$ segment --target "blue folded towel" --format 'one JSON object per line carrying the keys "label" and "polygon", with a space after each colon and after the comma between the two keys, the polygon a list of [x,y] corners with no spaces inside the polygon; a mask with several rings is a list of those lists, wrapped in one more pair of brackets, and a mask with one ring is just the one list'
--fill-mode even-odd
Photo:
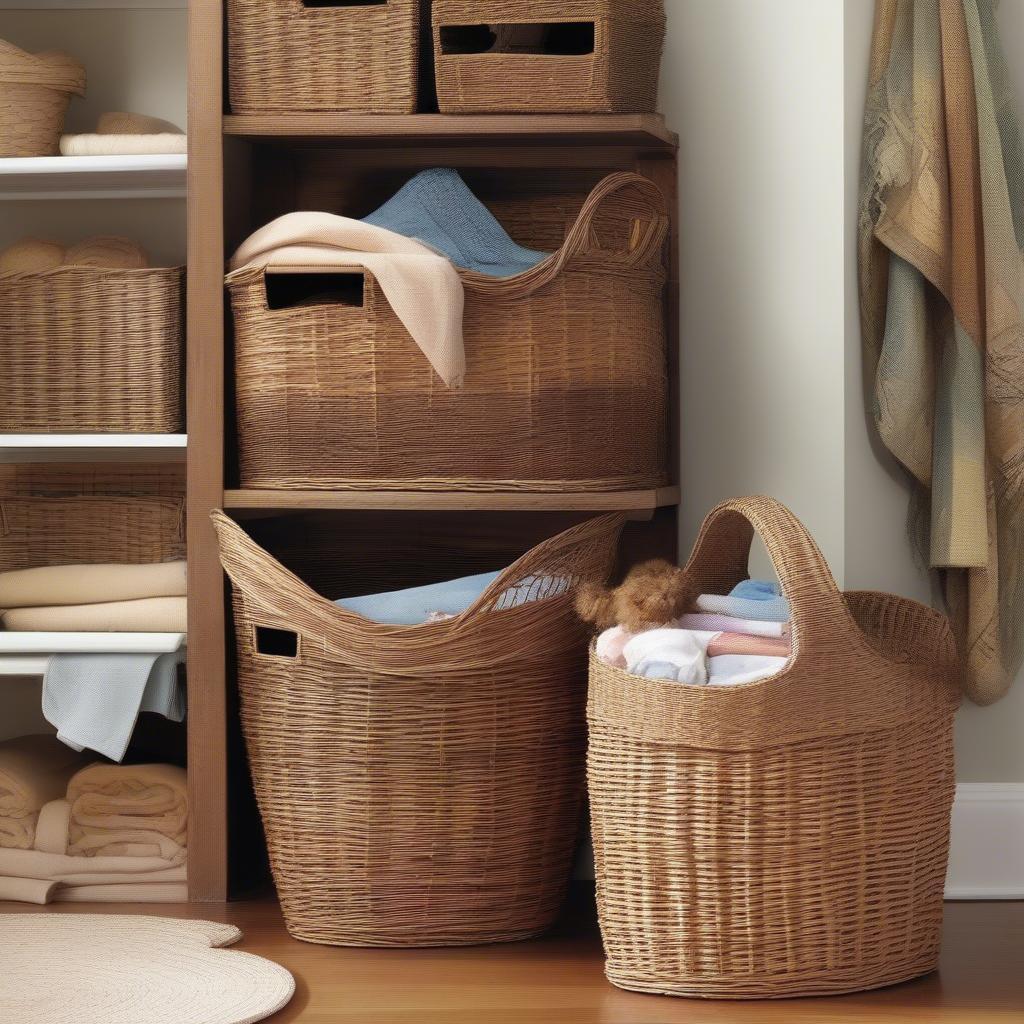
{"label": "blue folded towel", "polygon": [[782,596],[780,587],[773,581],[746,580],[736,586],[729,596],[711,595],[701,595],[696,601],[698,610],[705,613],[723,615],[737,618],[764,621],[786,622],[790,620],[791,610],[789,601]]}
{"label": "blue folded towel", "polygon": [[[335,602],[340,607],[375,622],[399,626],[411,626],[425,624],[434,615],[457,616],[468,610],[500,576],[502,572],[492,572],[399,591],[341,599]],[[565,593],[569,586],[569,580],[551,577],[533,577],[525,580],[501,594],[495,606],[496,610],[504,610]]]}
{"label": "blue folded towel", "polygon": [[524,248],[513,241],[490,212],[476,197],[454,169],[437,168],[420,172],[374,213],[364,218],[364,222],[420,241],[448,258],[458,267],[496,277],[514,276],[533,268],[550,254]]}

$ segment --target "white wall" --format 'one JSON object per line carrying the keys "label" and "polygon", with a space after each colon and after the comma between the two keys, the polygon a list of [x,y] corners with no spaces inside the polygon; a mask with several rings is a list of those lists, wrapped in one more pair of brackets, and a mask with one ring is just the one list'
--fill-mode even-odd
{"label": "white wall", "polygon": [[[703,516],[720,499],[741,494],[767,491],[791,506],[817,537],[842,585],[850,589],[882,589],[927,602],[932,597],[928,577],[913,564],[905,527],[908,491],[898,468],[877,447],[864,412],[856,270],[856,209],[859,186],[861,128],[874,4],[868,0],[671,0],[662,107],[681,136],[682,317],[683,549],[687,549]],[[960,780],[973,783],[1024,782],[1024,688],[1023,683],[996,709],[963,708],[958,722],[957,747]],[[1001,0],[1004,41],[1024,94],[1024,0]]]}

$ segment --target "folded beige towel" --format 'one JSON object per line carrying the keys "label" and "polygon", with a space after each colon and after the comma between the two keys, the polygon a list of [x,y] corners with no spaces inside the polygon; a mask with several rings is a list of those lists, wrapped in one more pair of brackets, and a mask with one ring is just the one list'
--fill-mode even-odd
{"label": "folded beige towel", "polygon": [[94,857],[154,855],[173,863],[182,861],[187,843],[188,806],[186,771],[171,765],[128,766],[97,764],[78,773],[68,786],[68,798],[72,805],[70,830],[69,854]]}
{"label": "folded beige towel", "polygon": [[0,274],[34,274],[47,272],[58,268],[63,265],[65,254],[64,246],[56,242],[45,240],[30,238],[21,240],[0,251]]}
{"label": "folded beige towel", "polygon": [[148,258],[144,250],[136,243],[129,239],[117,236],[96,236],[85,240],[68,248],[65,254],[64,266],[72,266],[127,270],[147,268]]}
{"label": "folded beige towel", "polygon": [[32,735],[4,741],[0,745],[0,848],[27,850],[33,847],[40,811],[49,802],[63,797],[73,776],[92,759],[92,755],[75,752],[50,735]]}
{"label": "folded beige towel", "polygon": [[4,629],[11,631],[36,632],[160,632],[183,633],[187,631],[187,599],[183,597],[166,597],[98,604],[14,609],[4,612],[0,618]]}
{"label": "folded beige towel", "polygon": [[187,153],[187,137],[182,134],[126,134],[122,135],[92,134],[63,134],[59,144],[61,156],[127,156],[150,155],[181,155]]}
{"label": "folded beige towel", "polygon": [[183,883],[140,882],[136,883],[113,885],[95,885],[70,887],[58,886],[52,897],[54,902],[83,903],[144,903],[163,904],[188,902],[188,885]]}
{"label": "folded beige towel", "polygon": [[0,901],[6,901],[45,905],[49,903],[59,883],[52,881],[14,877],[0,876]]}
{"label": "folded beige towel", "polygon": [[171,865],[161,858],[151,857],[89,857],[49,854],[32,850],[0,850],[0,876],[15,877],[83,884],[118,884],[122,882],[182,881],[188,877],[185,864]]}
{"label": "folded beige towel", "polygon": [[48,802],[39,812],[33,849],[39,852],[66,856],[69,840],[70,814],[71,805],[65,798]]}
{"label": "folded beige towel", "polygon": [[103,113],[98,120],[96,132],[100,135],[160,135],[164,134],[183,135],[182,129],[169,121],[138,113],[116,111]]}
{"label": "folded beige towel", "polygon": [[462,328],[465,289],[453,263],[421,243],[383,228],[327,213],[297,212],[281,216],[250,236],[234,254],[230,265],[233,272],[247,267],[275,265],[338,267],[363,266],[374,275],[392,308],[441,379],[451,388],[461,385],[466,367]]}
{"label": "folded beige towel", "polygon": [[0,609],[10,609],[107,603],[186,595],[186,561],[153,564],[125,565],[108,564],[55,566],[35,568],[0,573]]}

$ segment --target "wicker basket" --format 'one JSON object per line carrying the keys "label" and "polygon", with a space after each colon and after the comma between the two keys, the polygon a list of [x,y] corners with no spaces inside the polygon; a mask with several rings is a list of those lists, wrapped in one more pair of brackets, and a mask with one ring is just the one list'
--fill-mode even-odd
{"label": "wicker basket", "polygon": [[766,998],[833,994],[886,986],[927,973],[937,967],[954,781],[952,728],[959,697],[956,650],[946,619],[930,609],[885,594],[839,594],[820,552],[792,514],[768,498],[727,502],[707,519],[687,572],[702,592],[724,593],[745,576],[753,524],[765,541],[793,606],[794,656],[789,668],[769,680],[733,688],[691,687],[634,677],[591,659],[589,779],[600,915],[610,981],[624,989],[711,998]]}
{"label": "wicker basket", "polygon": [[[222,514],[214,513],[222,561],[234,587],[242,723],[272,866],[288,930],[294,937],[323,944],[392,947],[460,945],[519,940],[543,931],[553,922],[567,888],[584,781],[586,642],[572,609],[572,588],[580,580],[605,578],[611,567],[622,519],[616,515],[592,520],[538,546],[509,569],[470,610],[455,620],[410,628],[379,625],[344,611],[303,584]],[[548,598],[499,610],[502,594],[519,583]]]}
{"label": "wicker basket", "polygon": [[533,270],[504,280],[465,271],[466,308],[463,320],[468,370],[462,389],[446,389],[378,289],[372,274],[364,272],[362,305],[310,304],[271,309],[265,268],[249,267],[228,276],[235,319],[236,379],[241,480],[245,487],[573,491],[659,486],[666,482],[667,384],[664,305],[666,219],[662,194],[646,178],[618,173],[601,182],[587,200],[563,247]]}
{"label": "wicker basket", "polygon": [[660,68],[666,20],[662,0],[433,0],[433,17],[437,95],[442,113],[523,113],[650,112],[656,109]]}
{"label": "wicker basket", "polygon": [[85,70],[78,62],[63,54],[51,53],[35,55],[27,53],[0,39],[0,157],[28,157],[57,155],[66,112],[72,95],[84,96],[86,80]]}
{"label": "wicker basket", "polygon": [[14,432],[174,433],[182,427],[182,271],[178,269],[113,270],[83,267],[66,267],[40,273],[0,275],[0,346],[6,362],[0,380],[0,431]]}
{"label": "wicker basket", "polygon": [[280,111],[341,111],[388,114],[415,113],[417,104],[420,0],[388,0],[384,2],[313,6],[302,0],[228,0],[229,87],[232,112],[240,114]]}

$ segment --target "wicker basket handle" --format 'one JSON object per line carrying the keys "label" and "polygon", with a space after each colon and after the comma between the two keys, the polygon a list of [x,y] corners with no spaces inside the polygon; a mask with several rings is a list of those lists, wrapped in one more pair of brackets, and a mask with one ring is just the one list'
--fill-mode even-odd
{"label": "wicker basket handle", "polygon": [[666,199],[660,189],[647,178],[633,172],[618,172],[602,179],[589,195],[560,249],[532,269],[510,278],[497,278],[474,272],[460,273],[467,291],[506,299],[526,297],[549,284],[574,260],[589,257],[600,251],[612,251],[602,244],[603,227],[600,219],[611,212],[630,219],[628,237],[620,241],[622,260],[630,267],[645,266],[662,259],[669,228]]}
{"label": "wicker basket handle", "polygon": [[868,644],[852,616],[821,551],[802,523],[789,509],[771,497],[757,496],[725,502],[712,511],[705,520],[686,568],[690,580],[703,593],[727,593],[738,583],[748,578],[748,561],[755,530],[764,542],[792,609],[795,658],[809,649],[852,645],[865,652]]}

